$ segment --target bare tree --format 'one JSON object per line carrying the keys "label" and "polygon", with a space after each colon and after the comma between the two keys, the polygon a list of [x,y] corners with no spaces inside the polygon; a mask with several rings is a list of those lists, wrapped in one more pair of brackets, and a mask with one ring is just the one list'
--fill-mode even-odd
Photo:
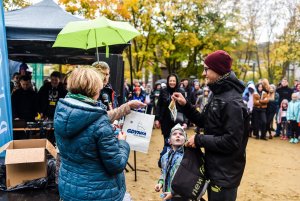
{"label": "bare tree", "polygon": [[245,6],[242,8],[242,12],[244,16],[243,21],[245,22],[244,27],[244,34],[247,41],[245,42],[247,43],[244,62],[247,66],[255,65],[250,63],[251,61],[256,60],[260,78],[262,74],[260,67],[260,59],[258,51],[259,51],[257,42],[259,38],[260,34],[261,21],[262,7],[262,3],[259,1],[254,0],[250,0],[250,1],[245,2]]}

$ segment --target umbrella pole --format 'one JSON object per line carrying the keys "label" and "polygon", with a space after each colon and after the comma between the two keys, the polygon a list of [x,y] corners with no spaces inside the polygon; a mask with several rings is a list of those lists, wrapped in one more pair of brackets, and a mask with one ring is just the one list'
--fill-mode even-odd
{"label": "umbrella pole", "polygon": [[96,47],[97,60],[97,62],[99,62],[99,58],[98,47]]}
{"label": "umbrella pole", "polygon": [[96,52],[97,62],[99,62],[99,58],[98,47],[97,42],[96,29],[94,29],[95,36],[96,48]]}

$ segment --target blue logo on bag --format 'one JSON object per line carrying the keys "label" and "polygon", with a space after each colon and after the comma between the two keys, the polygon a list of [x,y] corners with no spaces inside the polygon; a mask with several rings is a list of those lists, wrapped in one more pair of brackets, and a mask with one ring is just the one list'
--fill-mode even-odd
{"label": "blue logo on bag", "polygon": [[128,129],[127,132],[128,133],[132,134],[136,136],[146,136],[146,132],[132,129]]}
{"label": "blue logo on bag", "polygon": [[137,126],[137,129],[127,129],[127,133],[135,135],[135,136],[146,137],[146,133],[144,127],[143,129],[142,124],[140,121]]}

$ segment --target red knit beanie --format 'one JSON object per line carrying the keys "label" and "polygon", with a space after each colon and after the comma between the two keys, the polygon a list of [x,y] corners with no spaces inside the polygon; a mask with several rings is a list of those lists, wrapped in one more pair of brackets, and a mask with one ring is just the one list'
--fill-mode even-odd
{"label": "red knit beanie", "polygon": [[215,72],[220,75],[223,75],[231,71],[232,59],[228,53],[222,50],[218,50],[208,55],[204,61],[204,62],[209,68]]}

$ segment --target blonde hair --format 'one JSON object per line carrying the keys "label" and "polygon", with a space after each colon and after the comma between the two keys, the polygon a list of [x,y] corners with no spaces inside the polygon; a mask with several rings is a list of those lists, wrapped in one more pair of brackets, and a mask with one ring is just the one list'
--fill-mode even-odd
{"label": "blonde hair", "polygon": [[104,61],[100,61],[98,62],[94,62],[92,65],[92,67],[96,68],[98,70],[102,73],[106,70],[110,70],[110,69],[109,65],[105,62]]}
{"label": "blonde hair", "polygon": [[100,73],[96,70],[92,68],[89,68],[86,67],[82,68],[78,68],[74,69],[68,78],[67,87],[68,91],[74,94],[81,94],[91,98],[95,97],[96,95],[100,93],[100,91],[103,87],[103,79]]}
{"label": "blonde hair", "polygon": [[[271,100],[275,100],[276,88],[277,87],[273,84],[270,84],[269,87],[270,87],[269,90],[270,88],[269,93],[269,99]],[[271,87],[274,91],[271,93]]]}

